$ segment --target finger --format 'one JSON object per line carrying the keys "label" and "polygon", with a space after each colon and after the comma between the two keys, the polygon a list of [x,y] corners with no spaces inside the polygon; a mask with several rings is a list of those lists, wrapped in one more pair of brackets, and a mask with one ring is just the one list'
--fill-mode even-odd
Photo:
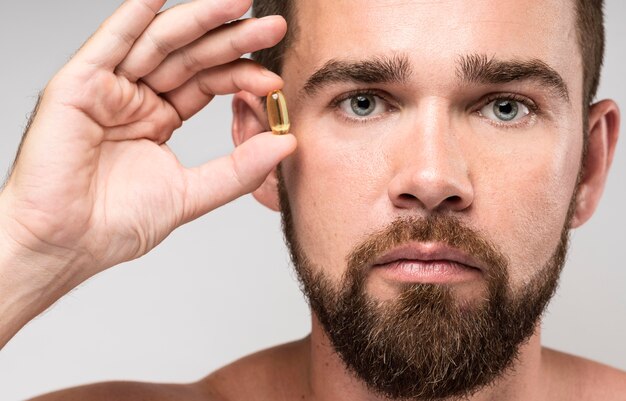
{"label": "finger", "polygon": [[213,29],[222,25],[226,22],[239,18],[249,9],[252,0],[198,0],[174,7],[158,15],[137,41],[127,56],[118,67],[117,72],[133,82],[153,71],[170,53],[194,41]]}
{"label": "finger", "polygon": [[166,0],[126,0],[113,15],[108,18],[77,53],[75,59],[83,62],[112,70],[126,57],[135,42],[154,19],[161,7],[165,4]]}
{"label": "finger", "polygon": [[233,61],[245,54],[276,45],[284,37],[287,27],[284,19],[278,15],[259,19],[244,20],[234,24],[229,24],[209,33],[202,38],[170,55],[152,73],[141,79],[158,93],[171,91],[181,85],[198,72],[215,66]]}
{"label": "finger", "polygon": [[202,72],[174,91],[168,93],[163,96],[176,110],[183,121],[189,119],[208,104],[215,95],[221,95],[238,92],[242,90],[252,93],[260,97],[266,95],[269,91],[282,88],[283,82],[279,76],[267,70],[252,60],[240,59],[231,63],[219,66]]}
{"label": "finger", "polygon": [[164,143],[169,140],[174,130],[180,127],[182,123],[178,114],[171,104],[161,97],[153,93],[152,90],[142,83],[138,84],[137,94],[133,98],[138,100],[137,104],[130,103],[128,107],[118,111],[114,117],[114,120],[104,128],[104,140],[109,141],[120,141],[142,139],[147,139],[160,144]]}
{"label": "finger", "polygon": [[235,149],[231,155],[209,162],[202,166],[187,170],[186,180],[187,184],[185,203],[184,221],[187,222],[197,218],[216,208],[258,188],[277,164],[294,151],[297,145],[295,137],[291,134],[278,136],[271,133],[263,133],[254,136]]}

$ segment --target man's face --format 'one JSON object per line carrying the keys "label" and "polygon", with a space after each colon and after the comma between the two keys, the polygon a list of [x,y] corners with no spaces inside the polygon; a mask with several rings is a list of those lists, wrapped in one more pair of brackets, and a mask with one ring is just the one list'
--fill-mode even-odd
{"label": "man's face", "polygon": [[[568,212],[575,191],[582,150],[582,67],[577,44],[573,1],[414,1],[384,0],[369,2],[311,0],[296,3],[297,36],[286,54],[283,73],[294,133],[300,142],[296,153],[282,164],[283,185],[290,209],[291,243],[301,255],[299,272],[317,281],[317,296],[331,298],[368,316],[371,331],[395,324],[389,312],[413,310],[415,314],[446,319],[446,332],[457,333],[457,342],[474,319],[482,321],[524,305],[521,301],[539,292],[530,311],[517,311],[533,324],[543,308],[543,300],[554,288],[564,252]],[[518,346],[524,337],[505,342],[509,352],[497,367],[504,368],[514,356],[510,345]],[[327,325],[355,313],[332,310]],[[502,326],[475,325],[495,336]],[[427,303],[433,315],[418,309]],[[359,306],[346,305],[360,296]]]}

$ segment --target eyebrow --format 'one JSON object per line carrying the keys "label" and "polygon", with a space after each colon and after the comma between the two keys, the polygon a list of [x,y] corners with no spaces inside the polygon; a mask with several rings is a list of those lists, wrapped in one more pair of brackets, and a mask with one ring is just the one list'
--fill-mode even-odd
{"label": "eyebrow", "polygon": [[302,89],[303,94],[311,96],[324,87],[332,83],[345,82],[352,82],[369,84],[376,83],[403,83],[407,81],[412,72],[408,58],[404,55],[395,55],[387,57],[379,57],[363,60],[355,61],[332,59],[327,62],[309,77]]}
{"label": "eyebrow", "polygon": [[485,55],[475,54],[458,57],[456,76],[463,81],[470,83],[493,84],[500,84],[524,80],[535,80],[551,89],[559,97],[569,102],[570,98],[568,88],[560,74],[554,69],[540,59],[520,60],[499,60],[494,57],[490,58]]}

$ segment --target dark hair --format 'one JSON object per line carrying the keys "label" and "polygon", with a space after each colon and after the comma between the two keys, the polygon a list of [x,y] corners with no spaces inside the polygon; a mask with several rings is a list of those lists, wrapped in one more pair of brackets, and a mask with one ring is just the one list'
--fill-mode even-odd
{"label": "dark hair", "polygon": [[603,11],[604,0],[576,0],[577,33],[579,46],[581,50],[583,70],[583,101],[586,109],[595,97],[598,89],[603,61],[605,45],[604,14]]}
{"label": "dark hair", "polygon": [[[603,59],[605,42],[603,8],[604,0],[574,0],[577,25],[577,39],[581,51],[583,70],[583,104],[586,117],[588,107],[595,97],[599,83]],[[253,16],[260,17],[271,15],[281,15],[286,19],[289,25],[288,35],[277,45],[272,48],[259,51],[253,54],[253,58],[270,70],[280,74],[282,69],[284,53],[297,34],[297,24],[293,24],[294,16],[294,0],[254,0],[253,9]]]}
{"label": "dark hair", "polygon": [[280,15],[284,17],[288,25],[288,32],[284,39],[275,46],[271,48],[261,50],[252,54],[252,58],[268,69],[280,75],[282,70],[284,53],[296,35],[297,27],[293,20],[293,0],[254,0],[252,8],[252,15],[259,18],[270,15]]}

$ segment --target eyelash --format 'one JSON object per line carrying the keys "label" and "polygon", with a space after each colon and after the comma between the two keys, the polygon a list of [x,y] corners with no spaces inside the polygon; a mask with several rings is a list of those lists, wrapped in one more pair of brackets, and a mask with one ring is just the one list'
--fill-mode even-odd
{"label": "eyelash", "polygon": [[[344,93],[332,100],[329,107],[342,117],[341,118],[349,122],[364,123],[369,123],[385,116],[382,115],[370,118],[355,118],[349,117],[342,113],[338,112],[340,104],[344,101],[359,95],[363,95],[376,96],[385,102],[387,107],[392,112],[395,108],[388,99],[388,95],[379,90],[373,89],[361,89]],[[541,114],[541,110],[537,104],[529,98],[513,93],[491,93],[478,102],[478,106],[473,108],[475,113],[479,115],[482,108],[494,101],[499,100],[504,100],[515,101],[520,103],[527,107],[530,112],[529,117],[533,119],[537,116]],[[488,122],[498,127],[511,128],[519,127],[529,123],[529,121],[525,121],[518,123],[499,123],[490,119]]]}
{"label": "eyelash", "polygon": [[497,100],[504,100],[515,101],[520,103],[527,107],[530,112],[528,116],[531,120],[529,122],[527,117],[524,121],[513,123],[498,122],[485,118],[491,124],[497,127],[508,128],[517,128],[532,123],[537,116],[541,115],[541,110],[535,102],[528,98],[517,94],[509,93],[493,93],[486,96],[480,101],[478,106],[474,109],[474,113],[478,114],[479,116],[484,117],[480,114],[480,110],[484,107]]}
{"label": "eyelash", "polygon": [[379,90],[373,89],[362,89],[360,90],[354,90],[340,95],[331,101],[329,107],[340,115],[340,117],[346,121],[354,123],[369,123],[384,117],[383,115],[367,118],[353,118],[339,112],[340,104],[344,101],[359,95],[363,95],[374,96],[382,100],[386,104],[387,112],[395,110],[395,108],[388,99],[388,95]]}

